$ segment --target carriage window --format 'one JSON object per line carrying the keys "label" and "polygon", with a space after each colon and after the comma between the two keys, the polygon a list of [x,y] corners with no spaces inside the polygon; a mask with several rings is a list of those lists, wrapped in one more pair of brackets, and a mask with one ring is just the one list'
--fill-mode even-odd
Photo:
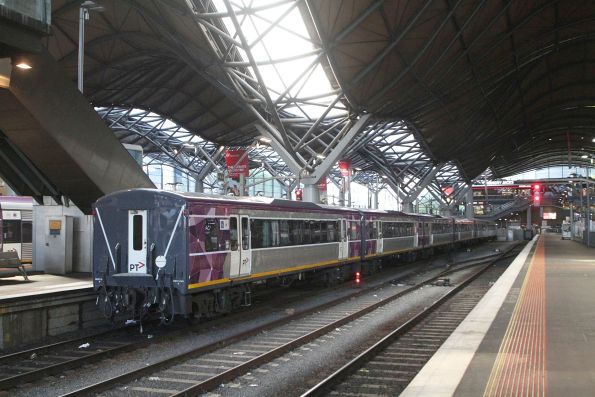
{"label": "carriage window", "polygon": [[219,238],[219,220],[215,218],[206,218],[204,221],[204,234],[205,252],[212,252],[217,251],[225,249],[219,246],[220,240],[222,241],[224,240]]}
{"label": "carriage window", "polygon": [[252,248],[268,248],[270,245],[271,236],[270,233],[270,222],[267,220],[255,219],[251,219],[250,223],[252,235],[251,236]]}
{"label": "carriage window", "polygon": [[22,243],[31,243],[32,241],[32,222],[30,221],[22,221]]}
{"label": "carriage window", "polygon": [[270,246],[275,247],[279,246],[280,244],[280,238],[279,221],[277,220],[273,220],[269,221],[270,222],[271,236],[271,242]]}
{"label": "carriage window", "polygon": [[21,220],[3,220],[3,230],[2,228],[3,235],[3,243],[21,243]]}
{"label": "carriage window", "polygon": [[325,223],[326,225],[327,242],[335,242],[339,241],[338,237],[338,233],[339,223],[337,222],[332,222],[330,221]]}
{"label": "carriage window", "polygon": [[366,225],[367,239],[376,239],[377,237],[377,233],[376,222],[366,222]]}
{"label": "carriage window", "polygon": [[291,220],[290,223],[290,230],[291,232],[290,237],[291,241],[291,245],[301,245],[302,243],[302,229],[303,221],[295,220]]}
{"label": "carriage window", "polygon": [[278,223],[280,223],[279,227],[280,243],[281,246],[287,246],[291,245],[290,241],[289,228],[289,222],[291,221],[283,220]]}
{"label": "carriage window", "polygon": [[359,226],[358,222],[352,222],[349,222],[350,226],[350,240],[359,240],[360,236],[359,231]]}
{"label": "carriage window", "polygon": [[237,218],[235,217],[231,217],[230,220],[230,248],[233,252],[238,250],[238,231]]}
{"label": "carriage window", "polygon": [[310,221],[310,227],[312,235],[312,242],[313,244],[317,244],[321,242],[321,233],[320,222],[316,221]]}

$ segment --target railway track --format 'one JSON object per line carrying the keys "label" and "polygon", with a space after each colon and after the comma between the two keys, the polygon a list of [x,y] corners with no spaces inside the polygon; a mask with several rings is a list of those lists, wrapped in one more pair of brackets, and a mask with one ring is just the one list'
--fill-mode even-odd
{"label": "railway track", "polygon": [[[385,291],[385,296],[379,297],[371,291],[360,291],[347,298],[343,297],[334,301],[244,332],[240,334],[156,363],[120,375],[64,395],[72,397],[102,393],[102,396],[141,395],[148,393],[155,395],[188,396],[206,392],[245,373],[328,333],[428,284],[443,278],[447,275],[481,264],[489,263],[484,267],[507,254],[508,250],[488,259],[478,260],[452,268],[421,280],[412,286],[402,285],[389,291]],[[357,300],[352,299],[359,295]]]}
{"label": "railway track", "polygon": [[302,397],[329,396],[359,396],[363,395],[386,396],[398,396],[485,294],[491,286],[487,281],[478,279],[491,271],[500,274],[502,270],[495,269],[488,265],[481,268],[430,306],[394,330],[315,386],[300,396]]}
{"label": "railway track", "polygon": [[[152,323],[145,324],[145,336],[139,338],[138,326],[136,325],[107,330],[86,336],[74,338],[13,353],[0,356],[0,390],[8,390],[13,387],[42,378],[46,376],[57,375],[69,370],[114,356],[121,353],[129,352],[159,341],[164,336],[170,338],[179,335],[184,332],[201,332],[206,324],[211,326],[228,321],[230,317],[226,317],[190,327],[183,325],[171,326],[167,328],[152,328]],[[270,288],[255,295],[254,300],[270,298],[277,289]],[[289,295],[278,303],[288,302],[297,299],[309,292],[298,291]],[[353,297],[377,287],[370,285],[350,294],[347,298]],[[345,297],[327,303],[335,304]],[[416,272],[415,268],[411,266],[410,273]],[[311,310],[317,310],[325,306],[321,305]],[[253,310],[260,311],[260,307]]]}

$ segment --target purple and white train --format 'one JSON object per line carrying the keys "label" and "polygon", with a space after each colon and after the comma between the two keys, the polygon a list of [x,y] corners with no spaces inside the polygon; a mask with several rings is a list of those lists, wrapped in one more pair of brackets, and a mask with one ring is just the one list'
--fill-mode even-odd
{"label": "purple and white train", "polygon": [[355,273],[377,265],[382,257],[405,255],[410,259],[421,253],[429,253],[435,248],[472,240],[494,238],[496,234],[496,224],[481,221],[408,214],[390,211],[362,210],[259,197],[239,198],[140,189],[113,193],[98,200],[95,205],[93,269],[94,285],[100,296],[99,304],[105,315],[111,318],[116,312],[139,317],[150,311],[158,311],[168,320],[175,314],[198,317],[231,310],[250,301],[250,285],[274,278],[288,280],[321,277],[327,281],[349,278]]}

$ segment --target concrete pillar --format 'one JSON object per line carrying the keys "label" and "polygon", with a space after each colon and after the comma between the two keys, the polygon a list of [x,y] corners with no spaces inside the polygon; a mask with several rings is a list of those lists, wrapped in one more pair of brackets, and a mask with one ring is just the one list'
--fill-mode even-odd
{"label": "concrete pillar", "polygon": [[526,211],[526,215],[527,219],[526,223],[527,225],[527,229],[532,229],[532,206],[529,206]]}
{"label": "concrete pillar", "polygon": [[452,216],[452,209],[447,206],[441,206],[439,211],[441,216],[450,217]]}
{"label": "concrete pillar", "polygon": [[204,191],[204,183],[202,179],[195,178],[195,187],[194,191],[199,193],[203,193]]}
{"label": "concrete pillar", "polygon": [[475,218],[474,217],[473,198],[473,192],[470,188],[466,195],[466,201],[465,214],[466,218],[471,219]]}
{"label": "concrete pillar", "polygon": [[305,184],[304,186],[303,193],[303,200],[307,202],[319,203],[320,201],[320,196],[319,192],[318,185]]}

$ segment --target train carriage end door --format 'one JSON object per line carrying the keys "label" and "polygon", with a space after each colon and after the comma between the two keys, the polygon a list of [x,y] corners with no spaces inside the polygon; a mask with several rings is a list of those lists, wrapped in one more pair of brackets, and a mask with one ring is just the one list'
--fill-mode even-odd
{"label": "train carriage end door", "polygon": [[382,222],[380,221],[376,221],[377,227],[377,236],[376,253],[381,254],[379,253],[383,253],[383,246],[382,227]]}
{"label": "train carriage end door", "polygon": [[238,216],[231,216],[230,221],[230,277],[238,277],[240,274],[240,266],[241,260],[240,243],[239,218]]}
{"label": "train carriage end door", "polygon": [[[147,210],[129,210],[128,225],[128,273],[132,273],[147,274]],[[117,271],[121,271],[119,268]]]}
{"label": "train carriage end door", "polygon": [[339,259],[346,259],[348,256],[349,245],[348,238],[347,223],[345,219],[341,219],[340,222],[340,231],[339,254]]}
{"label": "train carriage end door", "polygon": [[243,276],[249,275],[251,272],[251,244],[250,221],[248,216],[241,216],[241,223],[240,227],[241,231],[240,235],[241,241],[240,249],[241,253],[240,260],[240,275]]}

